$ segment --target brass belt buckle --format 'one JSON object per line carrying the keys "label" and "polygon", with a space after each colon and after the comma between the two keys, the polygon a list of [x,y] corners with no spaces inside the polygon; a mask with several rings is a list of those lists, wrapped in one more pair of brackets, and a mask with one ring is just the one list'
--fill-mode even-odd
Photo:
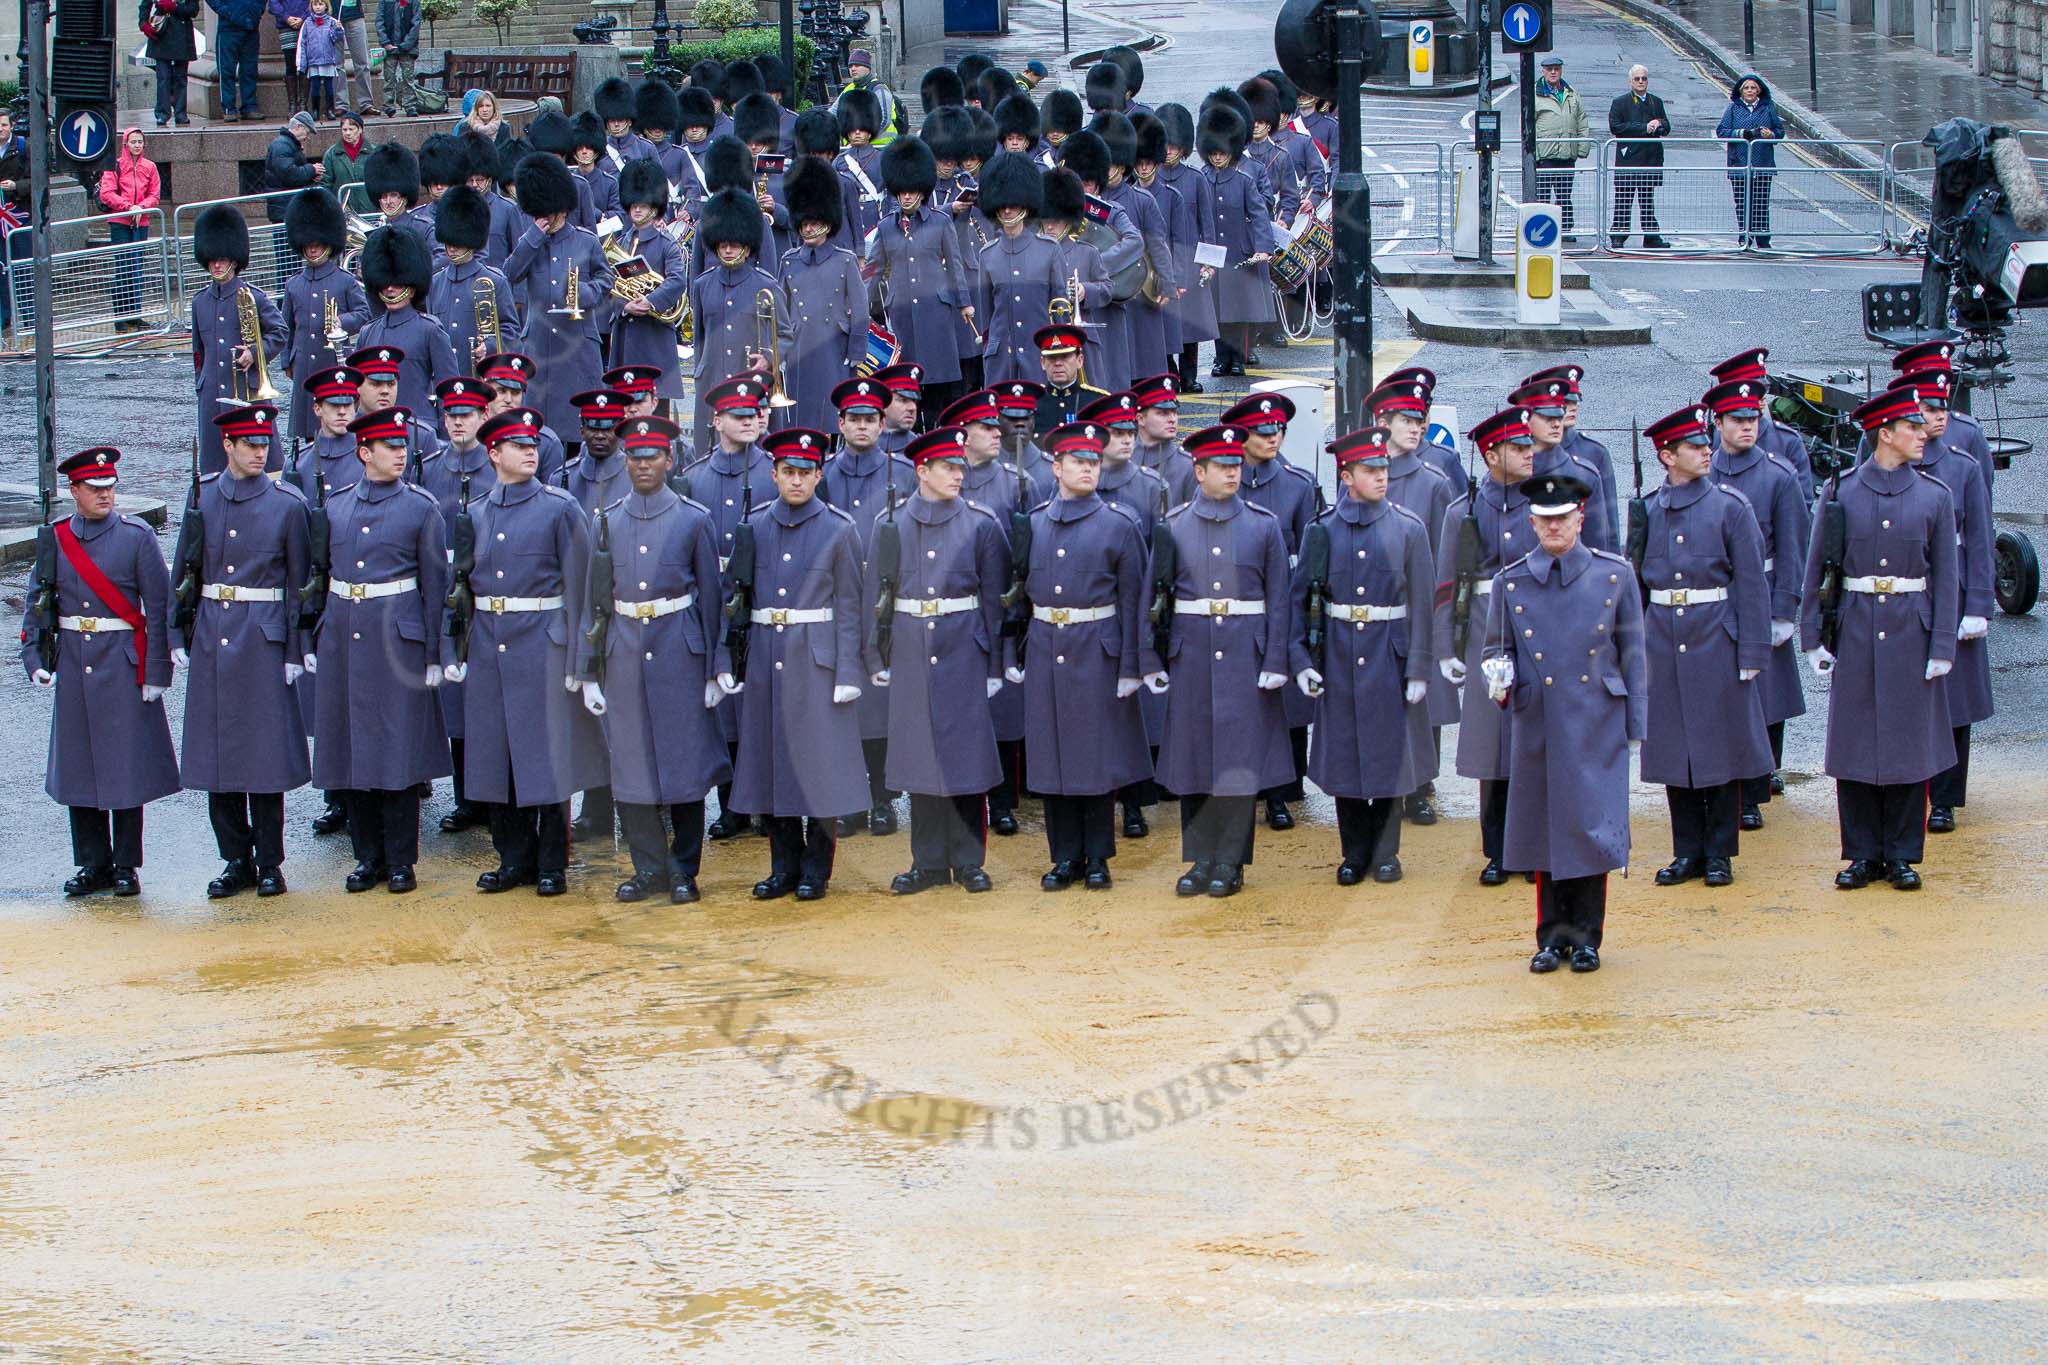
{"label": "brass belt buckle", "polygon": [[646,601],[635,604],[633,614],[635,618],[641,621],[651,620],[656,618],[655,604],[650,601]]}
{"label": "brass belt buckle", "polygon": [[1688,605],[1688,590],[1679,589],[1669,591],[1669,605],[1676,607],[1683,607]]}
{"label": "brass belt buckle", "polygon": [[1880,594],[1889,594],[1893,592],[1894,579],[1890,577],[1873,578],[1873,589]]}
{"label": "brass belt buckle", "polygon": [[1209,614],[1213,617],[1223,617],[1228,615],[1229,599],[1211,599],[1209,603]]}
{"label": "brass belt buckle", "polygon": [[789,611],[785,609],[770,609],[770,624],[780,628],[789,625]]}
{"label": "brass belt buckle", "polygon": [[486,609],[495,614],[503,614],[506,609],[506,597],[493,596],[486,599]]}
{"label": "brass belt buckle", "polygon": [[935,599],[925,599],[918,602],[918,615],[922,617],[930,617],[939,615],[940,603]]}
{"label": "brass belt buckle", "polygon": [[218,600],[224,604],[233,603],[236,599],[234,586],[225,584],[216,585]]}
{"label": "brass belt buckle", "polygon": [[79,632],[89,634],[98,632],[100,617],[79,617]]}
{"label": "brass belt buckle", "polygon": [[1056,626],[1064,627],[1070,623],[1070,609],[1063,607],[1049,608],[1050,623]]}
{"label": "brass belt buckle", "polygon": [[360,583],[349,583],[347,595],[350,600],[360,601],[367,597],[367,585]]}

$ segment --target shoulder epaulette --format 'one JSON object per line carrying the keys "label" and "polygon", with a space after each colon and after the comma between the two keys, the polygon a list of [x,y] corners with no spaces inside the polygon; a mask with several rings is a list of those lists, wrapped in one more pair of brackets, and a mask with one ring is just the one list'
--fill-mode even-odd
{"label": "shoulder epaulette", "polygon": [[[1428,529],[1422,518],[1412,510],[1399,504],[1390,502],[1389,505],[1392,512],[1408,518],[1427,531]],[[1332,514],[1335,510],[1334,505],[1329,511]]]}
{"label": "shoulder epaulette", "polygon": [[1588,546],[1590,554],[1597,558],[1604,559],[1629,568],[1633,573],[1633,566],[1627,558],[1618,553],[1592,546]]}
{"label": "shoulder epaulette", "polygon": [[1257,503],[1239,497],[1245,511],[1258,515],[1277,520],[1275,514]]}
{"label": "shoulder epaulette", "polygon": [[218,480],[223,471],[217,470],[199,476],[198,483],[204,485]]}
{"label": "shoulder epaulette", "polygon": [[[850,527],[857,525],[850,513],[838,507],[828,503],[820,503],[826,512],[838,518]],[[768,506],[765,502],[762,506]]]}

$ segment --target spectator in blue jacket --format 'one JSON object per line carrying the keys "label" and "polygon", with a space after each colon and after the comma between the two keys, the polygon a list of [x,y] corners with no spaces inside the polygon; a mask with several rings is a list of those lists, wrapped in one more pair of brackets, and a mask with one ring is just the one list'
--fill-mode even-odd
{"label": "spectator in blue jacket", "polygon": [[1726,140],[1726,161],[1733,194],[1737,226],[1743,247],[1771,248],[1770,193],[1775,164],[1775,142],[1785,137],[1785,126],[1760,75],[1746,72],[1732,86],[1729,103],[1717,126],[1716,136]]}
{"label": "spectator in blue jacket", "polygon": [[380,0],[378,11],[378,34],[385,53],[386,104],[395,115],[401,108],[406,116],[417,116],[420,112],[419,94],[414,76],[418,52],[420,20],[418,0]]}
{"label": "spectator in blue jacket", "polygon": [[265,0],[206,0],[220,18],[216,28],[216,57],[217,79],[222,121],[231,123],[259,117],[257,98],[257,75],[260,50],[259,28],[265,11]]}

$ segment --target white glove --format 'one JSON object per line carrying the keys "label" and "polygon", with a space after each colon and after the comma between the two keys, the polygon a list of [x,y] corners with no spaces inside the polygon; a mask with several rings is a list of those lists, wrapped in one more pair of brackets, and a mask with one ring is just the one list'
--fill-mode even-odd
{"label": "white glove", "polygon": [[835,705],[849,704],[857,700],[861,694],[861,688],[849,685],[839,685],[834,688],[832,700]]}
{"label": "white glove", "polygon": [[294,685],[299,678],[306,672],[301,665],[288,662],[284,666],[285,681],[288,687]]}
{"label": "white glove", "polygon": [[142,700],[147,704],[157,703],[163,696],[166,689],[160,686],[149,685],[145,684],[141,688]]}
{"label": "white glove", "polygon": [[36,669],[32,675],[32,680],[37,687],[48,688],[53,687],[55,680],[55,673],[45,669]]}
{"label": "white glove", "polygon": [[1796,629],[1794,621],[1786,619],[1773,619],[1771,623],[1770,642],[1772,648],[1778,648],[1792,639]]}
{"label": "white glove", "polygon": [[716,676],[715,682],[726,696],[738,695],[743,689],[745,684],[736,680],[731,673],[721,673]]}
{"label": "white glove", "polygon": [[1308,697],[1313,698],[1319,697],[1324,689],[1324,681],[1322,675],[1312,667],[1302,669],[1294,678],[1297,687]]}
{"label": "white glove", "polygon": [[1116,685],[1115,694],[1117,701],[1125,700],[1136,694],[1141,685],[1140,680],[1135,678],[1118,678]]}
{"label": "white glove", "polygon": [[565,691],[572,693],[578,692],[581,688],[582,684],[572,675],[564,677]]}
{"label": "white glove", "polygon": [[1411,705],[1421,704],[1425,699],[1428,691],[1428,685],[1424,679],[1412,679],[1405,684],[1404,697],[1406,704]]}
{"label": "white glove", "polygon": [[183,648],[173,648],[170,652],[170,657],[174,666],[178,668],[189,668],[189,652]]}
{"label": "white glove", "polygon": [[725,694],[716,679],[706,681],[704,696],[704,705],[707,710],[715,709]]}
{"label": "white glove", "polygon": [[1440,675],[1453,686],[1463,685],[1467,672],[1467,666],[1461,658],[1446,658],[1439,661],[1438,668]]}
{"label": "white glove", "polygon": [[426,665],[424,673],[424,685],[430,689],[438,688],[444,679],[444,671],[441,666],[434,664]]}
{"label": "white glove", "polygon": [[883,669],[870,675],[870,684],[879,689],[889,687],[891,680],[891,670]]}
{"label": "white glove", "polygon": [[[308,652],[303,658],[303,669],[308,674],[317,674],[317,655]],[[460,681],[459,677],[454,679],[456,681]]]}
{"label": "white glove", "polygon": [[1643,741],[1636,739],[1627,740],[1628,749],[1631,757],[1639,757],[1642,747]]}
{"label": "white glove", "polygon": [[1497,703],[1504,702],[1514,681],[1515,671],[1513,661],[1503,656],[1482,660],[1482,673],[1486,680],[1488,698]]}
{"label": "white glove", "polygon": [[1154,695],[1163,695],[1168,691],[1170,683],[1169,674],[1162,670],[1145,676],[1142,680],[1146,689]]}
{"label": "white glove", "polygon": [[[462,683],[466,677],[467,664],[462,663],[452,663],[443,667],[442,674],[442,681],[449,683]],[[310,666],[310,658],[308,672],[313,672]]]}
{"label": "white glove", "polygon": [[1001,689],[1004,684],[1001,677],[991,677],[986,680],[986,697],[992,699]]}
{"label": "white glove", "polygon": [[1927,664],[1925,674],[1926,681],[1931,681],[1949,674],[1953,666],[1952,660],[1932,659]]}
{"label": "white glove", "polygon": [[1817,647],[1807,653],[1807,657],[1817,677],[1824,679],[1830,675],[1835,665],[1835,657],[1824,647]]}
{"label": "white glove", "polygon": [[1260,672],[1257,677],[1257,687],[1261,690],[1276,690],[1284,686],[1288,680],[1284,674],[1265,672]]}
{"label": "white glove", "polygon": [[594,680],[581,683],[582,700],[584,707],[593,717],[602,717],[606,712],[606,701],[600,684]]}
{"label": "white glove", "polygon": [[1988,622],[1985,617],[1966,615],[1959,621],[1958,638],[1964,640],[1983,638],[1988,632]]}
{"label": "white glove", "polygon": [[1006,666],[1003,672],[1003,678],[1011,684],[1020,685],[1025,681],[1025,673],[1023,669],[1015,666]]}
{"label": "white glove", "polygon": [[1740,668],[1738,672],[1738,681],[1745,684],[1757,677],[1761,670],[1750,668]]}

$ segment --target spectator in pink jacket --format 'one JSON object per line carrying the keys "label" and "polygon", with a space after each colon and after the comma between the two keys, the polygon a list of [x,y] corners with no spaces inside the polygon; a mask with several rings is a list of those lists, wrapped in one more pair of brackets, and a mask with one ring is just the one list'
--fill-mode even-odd
{"label": "spectator in pink jacket", "polygon": [[[97,194],[103,210],[115,215],[109,222],[109,241],[117,248],[148,241],[150,219],[146,211],[159,207],[161,188],[158,167],[145,155],[145,138],[139,126],[125,128],[115,166],[102,172]],[[114,293],[115,331],[123,332],[147,330],[147,323],[140,318],[143,252],[139,245],[116,251],[116,281]]]}

